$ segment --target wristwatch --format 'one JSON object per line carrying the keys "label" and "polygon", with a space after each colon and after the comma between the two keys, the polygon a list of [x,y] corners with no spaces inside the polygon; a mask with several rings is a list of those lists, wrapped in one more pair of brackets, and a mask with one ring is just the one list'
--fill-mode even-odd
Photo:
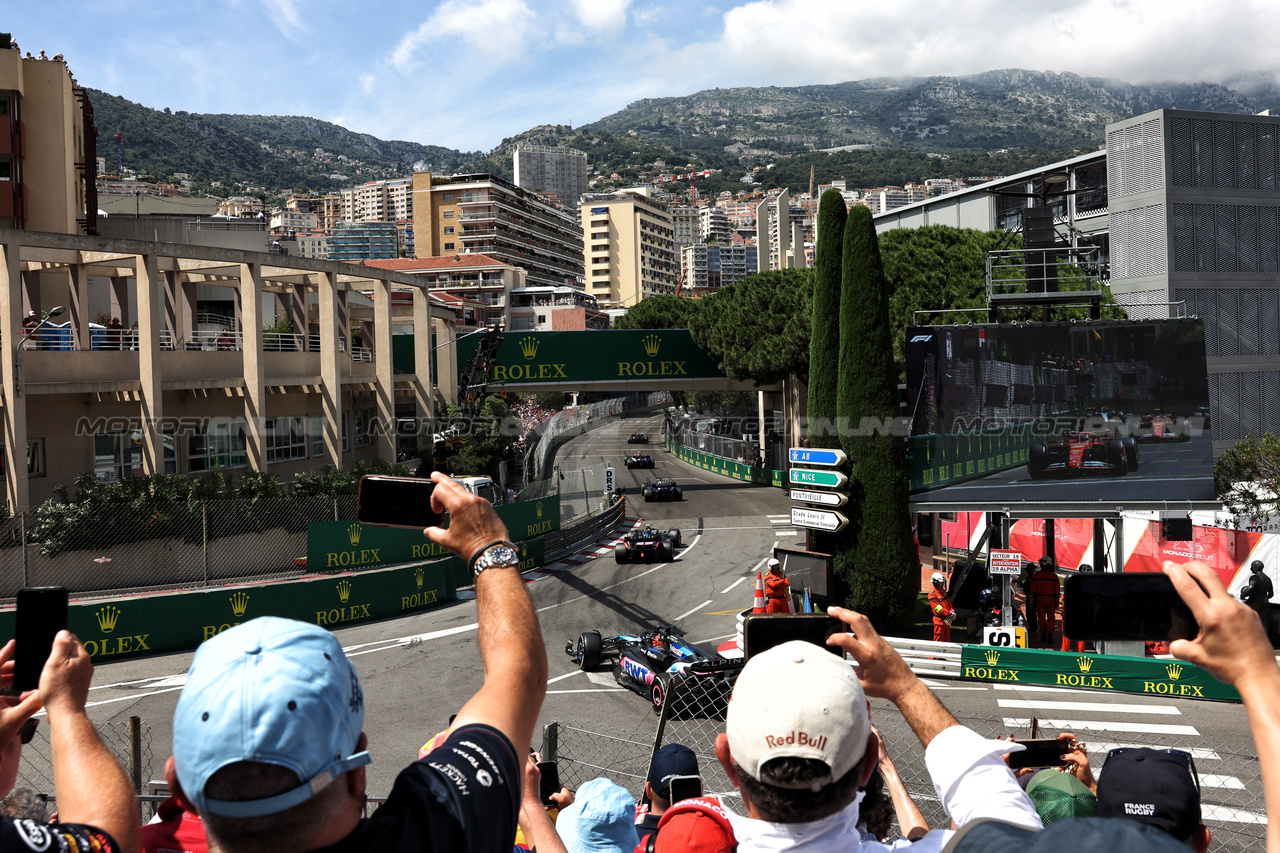
{"label": "wristwatch", "polygon": [[519,568],[519,553],[513,543],[506,541],[498,541],[485,546],[474,555],[471,562],[473,577],[478,578],[481,572],[490,567],[504,567]]}

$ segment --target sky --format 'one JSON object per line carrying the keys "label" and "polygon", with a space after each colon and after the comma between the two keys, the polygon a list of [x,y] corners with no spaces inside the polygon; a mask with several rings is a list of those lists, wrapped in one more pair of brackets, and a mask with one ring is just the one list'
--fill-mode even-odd
{"label": "sky", "polygon": [[716,87],[812,85],[888,76],[962,75],[1003,68],[1061,72],[1141,83],[1202,81],[1234,85],[1258,79],[1279,83],[1280,16],[1269,3],[1241,0],[875,0],[432,0],[414,3],[385,0],[226,0],[209,2],[12,0],[0,23],[27,53],[63,54],[78,82],[153,108],[195,112],[310,116],[375,136],[483,152],[538,124],[588,124],[642,98],[678,96]]}

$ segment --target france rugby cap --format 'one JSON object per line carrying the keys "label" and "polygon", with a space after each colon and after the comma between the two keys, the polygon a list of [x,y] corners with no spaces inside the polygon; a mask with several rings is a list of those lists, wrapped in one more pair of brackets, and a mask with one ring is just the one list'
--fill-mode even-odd
{"label": "france rugby cap", "polygon": [[[372,761],[367,751],[353,753],[363,729],[364,697],[355,671],[334,635],[320,627],[278,617],[260,617],[216,635],[198,648],[174,713],[173,746],[177,776],[187,799],[202,813],[243,818],[276,814],[306,801],[347,772]],[[266,799],[238,801],[210,799],[205,793],[206,783],[219,769],[242,761],[282,766],[297,774],[300,786]]]}

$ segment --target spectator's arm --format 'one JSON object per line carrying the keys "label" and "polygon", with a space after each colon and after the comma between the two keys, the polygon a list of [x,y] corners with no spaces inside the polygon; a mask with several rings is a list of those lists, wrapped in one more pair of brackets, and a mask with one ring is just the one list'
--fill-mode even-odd
{"label": "spectator's arm", "polygon": [[858,663],[858,676],[868,696],[887,699],[895,704],[925,747],[941,732],[959,724],[937,698],[913,672],[897,652],[878,634],[864,615],[844,608],[831,606],[827,612],[852,627],[852,632],[833,634],[826,643],[838,646],[852,655]]}
{"label": "spectator's arm", "polygon": [[883,737],[879,737],[879,770],[891,798],[900,832],[903,837],[913,840],[923,837],[929,830],[928,824],[922,813],[914,802],[898,774],[896,768],[886,750]]}
{"label": "spectator's arm", "polygon": [[937,794],[955,825],[961,827],[975,820],[993,818],[1035,829],[1041,828],[1043,824],[1033,804],[1002,758],[1014,745],[1007,741],[987,740],[968,728],[956,725],[940,733],[928,746],[925,754],[926,764]]}
{"label": "spectator's arm", "polygon": [[[476,583],[480,656],[484,672],[484,684],[459,711],[452,728],[472,723],[485,723],[504,733],[519,752],[529,746],[537,716],[545,694],[548,666],[539,623],[517,568],[493,567],[482,572]],[[487,500],[469,493],[441,472],[431,475],[435,486],[432,497],[433,509],[450,513],[449,528],[430,527],[425,532],[428,537],[468,562],[479,548],[508,536],[507,530]]]}
{"label": "spectator's arm", "polygon": [[1205,668],[1216,678],[1235,687],[1243,700],[1259,761],[1267,816],[1267,848],[1270,853],[1280,853],[1280,673],[1269,641],[1258,618],[1251,608],[1230,596],[1215,571],[1202,562],[1194,561],[1181,565],[1165,561],[1164,571],[1194,615],[1199,625],[1199,633],[1194,640],[1177,640],[1169,645],[1174,656]]}
{"label": "spectator's arm", "polygon": [[108,750],[84,711],[93,670],[89,655],[74,635],[64,630],[58,633],[40,678],[39,693],[48,715],[55,787],[60,822],[92,825],[110,834],[126,853],[138,851],[138,812],[133,790],[121,765]]}
{"label": "spectator's arm", "polygon": [[565,846],[560,838],[548,813],[540,798],[540,772],[537,766],[535,754],[527,758],[524,770],[524,786],[519,817],[519,825],[530,847],[544,853],[567,853]]}

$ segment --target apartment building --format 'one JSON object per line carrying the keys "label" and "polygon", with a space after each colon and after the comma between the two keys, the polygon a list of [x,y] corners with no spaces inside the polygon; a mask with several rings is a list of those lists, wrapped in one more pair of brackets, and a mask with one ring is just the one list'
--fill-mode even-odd
{"label": "apartment building", "polygon": [[319,218],[317,214],[310,212],[301,212],[286,208],[271,212],[269,220],[269,232],[276,237],[287,235],[291,233],[313,232],[319,228]]}
{"label": "apartment building", "polygon": [[77,85],[65,63],[59,59],[25,59],[7,43],[0,45],[0,227],[64,233],[97,233],[97,205],[95,180],[96,138],[92,106],[85,89]]}
{"label": "apartment building", "polygon": [[388,222],[407,221],[412,219],[412,178],[372,181],[359,186],[341,190],[340,194],[342,210],[341,220],[349,222]]}
{"label": "apartment building", "polygon": [[331,230],[328,236],[329,256],[331,260],[340,262],[385,259],[392,259],[400,257],[400,236],[396,223],[376,222],[346,222]]}
{"label": "apartment building", "polygon": [[583,234],[578,220],[562,207],[500,178],[488,174],[440,176],[421,171],[413,176],[413,223],[415,254],[419,258],[467,253],[481,254],[526,270],[529,286],[581,286],[583,275]]}
{"label": "apartment building", "polygon": [[699,209],[691,206],[674,206],[669,208],[672,220],[674,239],[678,246],[688,246],[700,240],[700,228],[701,218]]}
{"label": "apartment building", "polygon": [[557,199],[561,205],[571,210],[576,209],[579,200],[586,191],[588,166],[586,153],[573,148],[561,146],[544,146],[525,143],[518,143],[513,153],[515,185]]}
{"label": "apartment building", "polygon": [[478,327],[499,324],[506,328],[513,328],[509,312],[512,290],[524,290],[528,278],[525,270],[482,254],[456,254],[445,256],[368,261],[364,266],[393,271],[412,276],[426,285],[433,295],[442,297],[453,309],[458,317],[459,334],[464,334]]}
{"label": "apartment building", "polygon": [[739,240],[722,244],[697,243],[681,248],[683,291],[699,295],[736,282],[757,272],[756,249]]}
{"label": "apartment building", "polygon": [[704,207],[699,210],[699,229],[698,236],[701,242],[708,243],[724,243],[729,241],[732,229],[728,218],[722,210],[712,207]]}
{"label": "apartment building", "polygon": [[792,207],[789,190],[774,191],[756,205],[756,219],[757,271],[802,267],[806,265],[804,250],[804,210]]}
{"label": "apartment building", "polygon": [[609,195],[587,195],[579,208],[580,227],[586,239],[584,258],[588,272],[586,292],[608,307],[626,308],[651,295],[676,292],[680,272],[671,214],[664,203],[651,198],[641,190],[629,190]]}

